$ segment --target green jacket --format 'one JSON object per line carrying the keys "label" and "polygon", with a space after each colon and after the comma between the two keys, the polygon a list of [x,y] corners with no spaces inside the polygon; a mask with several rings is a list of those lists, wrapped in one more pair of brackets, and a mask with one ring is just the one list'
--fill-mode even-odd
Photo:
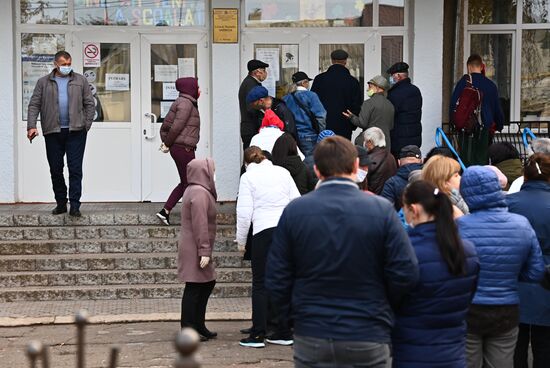
{"label": "green jacket", "polygon": [[[54,78],[56,70],[54,69],[51,73],[39,79],[36,85],[29,103],[27,119],[27,129],[36,128],[38,116],[40,116],[42,131],[43,135],[60,132],[59,110],[58,97],[58,88]],[[69,128],[71,131],[90,130],[95,114],[95,107],[94,98],[91,92],[90,87],[85,77],[72,71],[69,76],[68,90],[69,104]]]}

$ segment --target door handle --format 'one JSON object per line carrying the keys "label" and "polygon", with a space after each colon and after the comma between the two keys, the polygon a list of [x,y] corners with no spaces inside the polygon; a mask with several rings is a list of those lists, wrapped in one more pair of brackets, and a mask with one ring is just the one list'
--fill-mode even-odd
{"label": "door handle", "polygon": [[145,138],[145,139],[150,140],[154,139],[156,136],[155,124],[157,120],[157,116],[155,114],[151,113],[145,113],[145,117],[149,119],[150,123],[149,132],[145,128],[143,131]]}

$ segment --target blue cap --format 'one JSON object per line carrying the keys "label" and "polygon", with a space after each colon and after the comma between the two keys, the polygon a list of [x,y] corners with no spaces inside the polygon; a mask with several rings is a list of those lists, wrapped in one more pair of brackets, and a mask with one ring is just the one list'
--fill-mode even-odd
{"label": "blue cap", "polygon": [[257,86],[250,90],[250,91],[246,97],[246,103],[249,104],[263,98],[267,97],[269,94],[268,90],[265,87],[261,86]]}
{"label": "blue cap", "polygon": [[331,130],[324,130],[320,132],[317,139],[317,143],[318,143],[324,139],[331,136],[333,136],[336,134]]}

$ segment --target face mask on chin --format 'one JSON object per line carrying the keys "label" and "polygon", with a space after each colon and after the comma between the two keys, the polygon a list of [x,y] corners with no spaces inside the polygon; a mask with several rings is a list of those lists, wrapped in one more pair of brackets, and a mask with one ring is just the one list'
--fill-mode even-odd
{"label": "face mask on chin", "polygon": [[376,92],[372,89],[369,89],[367,92],[368,97],[372,97],[375,93]]}

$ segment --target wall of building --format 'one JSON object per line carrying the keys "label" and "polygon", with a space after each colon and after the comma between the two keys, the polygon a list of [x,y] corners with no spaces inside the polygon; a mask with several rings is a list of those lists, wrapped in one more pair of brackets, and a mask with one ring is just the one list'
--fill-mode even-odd
{"label": "wall of building", "polygon": [[443,0],[423,0],[414,2],[413,60],[414,76],[413,83],[421,90],[423,98],[422,125],[423,123],[422,150],[425,154],[435,145],[434,140],[435,129],[441,126],[442,120],[442,85],[443,65],[442,61],[443,49]]}
{"label": "wall of building", "polygon": [[0,79],[2,82],[2,88],[0,88],[0,203],[5,202],[13,202],[15,199],[15,169],[16,165],[15,154],[15,133],[14,118],[15,102],[14,79],[15,72],[14,65],[14,37],[12,11],[12,1],[3,2],[2,12],[0,12],[0,43],[2,46],[2,56],[0,59]]}

